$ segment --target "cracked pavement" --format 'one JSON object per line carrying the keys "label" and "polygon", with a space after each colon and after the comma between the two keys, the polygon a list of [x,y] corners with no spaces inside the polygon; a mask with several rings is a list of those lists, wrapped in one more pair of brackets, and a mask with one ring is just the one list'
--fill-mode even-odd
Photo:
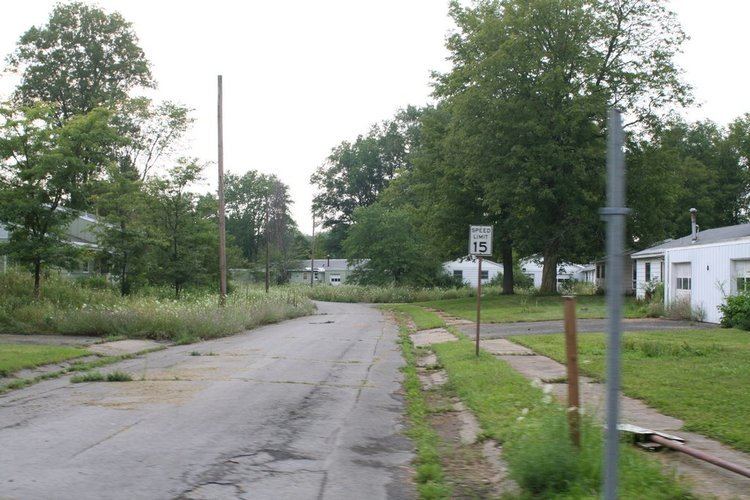
{"label": "cracked pavement", "polygon": [[400,392],[402,358],[397,343],[397,327],[376,309],[364,305],[319,303],[319,315],[292,320],[221,339],[163,350],[101,369],[128,371],[134,382],[70,384],[69,377],[46,381],[0,397],[0,498],[28,499],[179,498],[185,499],[262,498],[413,498],[410,474],[413,446],[404,435],[403,404]]}

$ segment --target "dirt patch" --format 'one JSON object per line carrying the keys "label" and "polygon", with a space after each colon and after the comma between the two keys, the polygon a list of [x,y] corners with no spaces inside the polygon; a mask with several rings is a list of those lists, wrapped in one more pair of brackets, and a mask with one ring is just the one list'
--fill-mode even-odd
{"label": "dirt patch", "polygon": [[106,342],[98,344],[92,345],[87,349],[93,353],[104,356],[113,356],[133,354],[152,349],[163,347],[163,344],[149,340],[141,340],[132,339],[110,342]]}

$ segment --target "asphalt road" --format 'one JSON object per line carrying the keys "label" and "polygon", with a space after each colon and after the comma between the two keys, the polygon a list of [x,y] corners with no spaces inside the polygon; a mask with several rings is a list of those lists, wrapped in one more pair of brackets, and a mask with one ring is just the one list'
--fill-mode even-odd
{"label": "asphalt road", "polygon": [[402,434],[404,404],[399,394],[402,360],[397,346],[397,328],[375,309],[359,304],[319,304],[320,315],[301,318],[223,339],[164,350],[118,364],[116,368],[133,374],[134,382],[70,384],[68,378],[51,380],[0,397],[0,498],[36,499],[295,498],[410,498],[415,495],[408,476],[413,446]]}

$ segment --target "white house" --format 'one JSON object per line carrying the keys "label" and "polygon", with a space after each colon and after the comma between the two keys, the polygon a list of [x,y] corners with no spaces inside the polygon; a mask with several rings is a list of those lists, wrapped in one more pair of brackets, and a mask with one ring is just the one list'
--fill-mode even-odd
{"label": "white house", "polygon": [[[623,269],[621,286],[624,294],[631,295],[634,293],[636,285],[636,271],[632,257],[633,251],[627,251],[623,254],[622,261],[622,269]],[[586,274],[584,281],[590,281],[596,284],[597,288],[604,290],[606,289],[606,281],[607,259],[603,258],[593,262],[594,270],[594,280],[588,279],[590,275]]]}
{"label": "white house", "polygon": [[[563,283],[571,280],[584,281],[586,276],[586,271],[587,266],[565,262],[558,263],[557,274],[557,286]],[[543,258],[539,257],[530,257],[520,261],[520,266],[523,273],[533,279],[534,287],[538,288],[542,285]]]}
{"label": "white house", "polygon": [[664,282],[665,304],[682,300],[689,301],[694,310],[701,310],[705,312],[705,321],[717,323],[722,319],[718,307],[724,303],[726,296],[750,288],[750,224],[744,224],[699,231],[695,222],[695,212],[691,210],[693,217],[692,234],[675,240],[671,240],[633,254],[632,257],[636,265],[637,297],[644,297],[648,282]]}
{"label": "white house", "polygon": [[[478,284],[478,259],[471,256],[444,263],[443,268],[445,272],[460,279],[465,283],[472,287],[476,288]],[[482,259],[482,285],[486,284],[502,273],[503,265],[484,258]]]}
{"label": "white house", "polygon": [[314,283],[327,284],[333,286],[337,286],[347,282],[354,270],[362,265],[367,263],[367,259],[359,260],[355,262],[351,263],[346,259],[314,259],[312,269],[310,260],[303,260],[298,262],[294,268],[289,270],[289,279],[290,283],[310,283],[311,271],[313,272],[312,278]]}

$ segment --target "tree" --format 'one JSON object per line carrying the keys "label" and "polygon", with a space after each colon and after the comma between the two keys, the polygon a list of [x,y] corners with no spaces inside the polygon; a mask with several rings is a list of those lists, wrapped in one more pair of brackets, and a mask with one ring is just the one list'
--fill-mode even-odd
{"label": "tree", "polygon": [[436,78],[436,95],[452,104],[453,121],[479,154],[471,165],[475,178],[492,179],[482,198],[487,208],[504,219],[514,245],[524,254],[541,253],[544,258],[542,292],[553,292],[556,288],[556,267],[561,258],[589,258],[601,232],[597,211],[603,200],[604,131],[607,107],[615,106],[624,110],[630,118],[628,125],[645,127],[657,122],[661,111],[671,104],[689,103],[689,89],[680,81],[680,71],[672,61],[685,37],[673,13],[653,0],[481,0],[464,9],[458,2],[451,3],[451,14],[459,29],[447,40],[454,68]]}
{"label": "tree", "polygon": [[11,255],[14,260],[31,266],[34,276],[34,297],[40,297],[40,283],[43,266],[64,263],[73,257],[75,250],[64,237],[64,230],[77,213],[70,207],[75,199],[88,193],[85,182],[93,171],[108,161],[111,150],[121,139],[110,125],[110,112],[98,108],[87,114],[73,118],[62,125],[58,125],[53,108],[42,104],[26,108],[4,107],[0,112],[0,221],[10,232],[10,240],[3,252]]}
{"label": "tree", "polygon": [[126,21],[117,12],[109,14],[98,8],[79,2],[66,4],[59,4],[54,8],[46,26],[32,27],[21,36],[16,51],[8,57],[9,69],[21,73],[21,82],[16,92],[17,100],[27,105],[36,102],[47,102],[55,105],[55,113],[60,122],[76,115],[87,113],[98,107],[110,107],[124,99],[133,87],[150,87],[154,85],[148,63],[130,23]]}
{"label": "tree", "polygon": [[391,209],[379,203],[365,207],[360,207],[353,214],[353,224],[343,244],[348,259],[353,263],[367,257],[369,262],[354,272],[352,278],[362,284],[432,286],[442,271],[439,260],[423,239],[418,236],[412,215],[405,209]]}
{"label": "tree", "polygon": [[[345,141],[333,149],[325,164],[318,168],[311,178],[311,182],[317,186],[320,191],[313,199],[313,211],[323,219],[323,228],[332,229],[332,235],[340,236],[338,242],[343,240],[346,230],[351,224],[354,211],[358,208],[367,206],[375,202],[380,194],[399,171],[410,169],[409,152],[419,137],[418,120],[420,111],[411,107],[398,113],[395,119],[372,127],[367,135],[358,137],[354,142]],[[340,253],[340,248],[330,248],[335,253]]]}
{"label": "tree", "polygon": [[181,158],[168,172],[167,176],[151,179],[147,185],[150,198],[150,207],[156,239],[154,250],[154,264],[150,272],[152,281],[169,283],[175,291],[175,297],[179,298],[182,290],[188,283],[201,284],[208,282],[209,270],[205,264],[207,256],[216,256],[215,237],[218,233],[215,227],[198,208],[199,198],[188,189],[199,179],[203,166],[193,159]]}

